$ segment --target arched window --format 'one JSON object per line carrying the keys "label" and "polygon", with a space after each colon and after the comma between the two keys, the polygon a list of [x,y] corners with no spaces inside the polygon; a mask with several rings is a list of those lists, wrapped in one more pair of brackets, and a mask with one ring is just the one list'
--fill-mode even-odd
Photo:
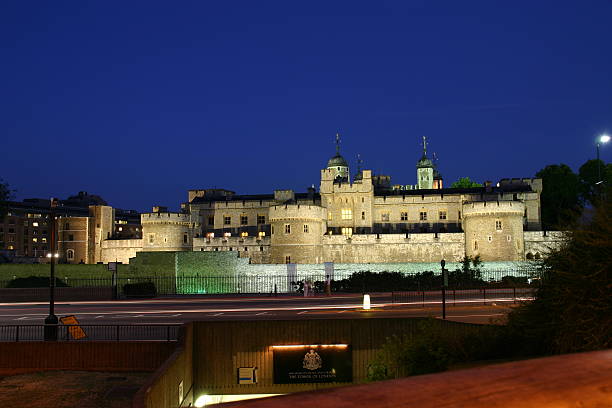
{"label": "arched window", "polygon": [[68,261],[74,260],[74,250],[72,249],[68,249],[66,252],[66,257]]}

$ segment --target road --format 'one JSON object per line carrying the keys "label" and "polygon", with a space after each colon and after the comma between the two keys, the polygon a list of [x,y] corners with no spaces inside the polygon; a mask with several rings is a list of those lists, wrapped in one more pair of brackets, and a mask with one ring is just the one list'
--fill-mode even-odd
{"label": "road", "polygon": [[[173,324],[201,320],[256,320],[356,318],[405,317],[441,317],[442,311],[439,295],[425,297],[393,304],[390,294],[372,294],[372,309],[368,311],[362,309],[362,295],[353,295],[308,297],[182,297],[135,300],[81,302],[56,302],[55,314],[58,316],[75,315],[81,324],[125,325],[130,324]],[[486,304],[479,298],[456,296],[449,299],[447,305],[447,319],[473,323],[487,323],[492,319],[500,319],[509,311],[515,299],[507,296],[489,297]],[[47,303],[0,303],[0,325],[29,325],[42,324],[49,311]]]}

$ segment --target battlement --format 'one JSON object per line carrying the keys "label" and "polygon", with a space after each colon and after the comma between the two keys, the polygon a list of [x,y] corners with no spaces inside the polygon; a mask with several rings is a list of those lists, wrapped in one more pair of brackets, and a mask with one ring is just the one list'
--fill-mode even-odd
{"label": "battlement", "polygon": [[322,194],[327,193],[344,193],[365,192],[369,192],[373,190],[372,177],[372,170],[363,170],[361,179],[350,182],[334,183],[334,169],[323,169],[321,172],[321,187],[320,191]]}
{"label": "battlement", "polygon": [[289,204],[287,205],[281,205],[271,206],[269,209],[269,217],[270,221],[294,219],[321,221],[325,220],[327,216],[327,209],[320,206],[296,204]]}
{"label": "battlement", "polygon": [[542,179],[538,178],[515,178],[509,179],[505,178],[507,179],[502,179],[498,182],[498,186],[502,188],[507,187],[505,188],[510,188],[523,185],[527,185],[531,187],[533,191],[537,192],[541,192],[543,187]]}
{"label": "battlement", "polygon": [[144,224],[169,223],[191,223],[191,218],[190,214],[177,213],[163,212],[158,212],[156,213],[145,213],[141,214],[141,223]]}
{"label": "battlement", "polygon": [[477,216],[500,214],[507,214],[505,215],[513,214],[522,216],[525,210],[525,206],[522,202],[514,201],[485,201],[481,202],[475,202],[465,203],[463,206],[463,213],[464,217]]}

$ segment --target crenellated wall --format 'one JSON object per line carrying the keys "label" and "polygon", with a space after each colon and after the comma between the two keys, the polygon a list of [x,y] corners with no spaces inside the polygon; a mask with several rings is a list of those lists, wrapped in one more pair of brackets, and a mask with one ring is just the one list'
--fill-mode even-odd
{"label": "crenellated wall", "polygon": [[241,258],[250,258],[251,262],[259,264],[270,262],[270,237],[252,237],[224,237],[202,238],[194,238],[193,243],[193,251],[212,251],[216,252],[229,251],[236,251]]}
{"label": "crenellated wall", "polygon": [[190,214],[159,212],[141,214],[141,219],[143,235],[143,251],[192,251],[194,231],[199,228],[199,223],[193,222]]}
{"label": "crenellated wall", "polygon": [[102,242],[100,262],[107,264],[109,262],[120,262],[124,264],[128,264],[131,258],[135,258],[137,253],[143,251],[143,239],[125,239],[121,240],[116,239],[112,240],[106,240]]}

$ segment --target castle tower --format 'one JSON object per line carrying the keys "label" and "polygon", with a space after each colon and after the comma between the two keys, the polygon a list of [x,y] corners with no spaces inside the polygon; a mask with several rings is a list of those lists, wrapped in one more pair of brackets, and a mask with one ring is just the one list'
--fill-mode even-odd
{"label": "castle tower", "polygon": [[340,154],[340,136],[337,132],[336,137],[336,154],[329,160],[327,165],[327,169],[331,171],[333,175],[334,182],[349,182],[349,167],[347,162]]}
{"label": "castle tower", "polygon": [[417,163],[417,189],[432,189],[434,180],[434,166],[431,160],[427,156],[427,145],[426,138],[427,137],[423,136],[423,155]]}
{"label": "castle tower", "polygon": [[467,256],[474,256],[479,255],[483,261],[520,261],[524,259],[523,217],[526,206],[520,201],[487,201],[467,203],[463,205],[463,225],[465,240],[465,251]]}
{"label": "castle tower", "polygon": [[164,208],[154,207],[154,212],[141,214],[141,219],[143,238],[143,251],[190,251],[193,247],[193,241],[194,231],[200,227],[199,223],[193,221],[190,214],[176,213],[167,212]]}
{"label": "castle tower", "polygon": [[270,263],[322,263],[322,236],[326,230],[326,224],[327,210],[321,206],[311,205],[288,204],[269,207],[269,218],[271,226],[271,232]]}

